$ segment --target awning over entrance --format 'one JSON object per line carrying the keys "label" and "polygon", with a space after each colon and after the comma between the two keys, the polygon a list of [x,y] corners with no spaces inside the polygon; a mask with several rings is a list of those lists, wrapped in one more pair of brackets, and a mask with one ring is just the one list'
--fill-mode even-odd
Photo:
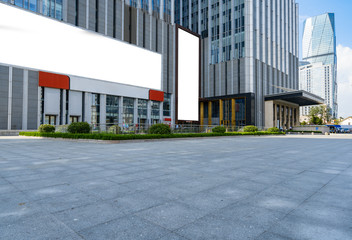
{"label": "awning over entrance", "polygon": [[265,101],[270,101],[281,100],[297,104],[300,106],[318,105],[324,103],[324,99],[318,96],[303,90],[297,90],[299,91],[295,91],[283,93],[268,95],[265,96]]}

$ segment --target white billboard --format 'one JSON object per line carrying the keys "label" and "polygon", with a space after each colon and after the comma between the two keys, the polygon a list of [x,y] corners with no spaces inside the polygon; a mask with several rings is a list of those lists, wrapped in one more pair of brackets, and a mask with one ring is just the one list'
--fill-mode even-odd
{"label": "white billboard", "polygon": [[161,90],[161,70],[162,64],[161,55],[102,35],[86,30],[81,29],[64,23],[1,3],[0,4],[0,63],[70,75],[85,77],[138,86],[152,89]]}
{"label": "white billboard", "polygon": [[200,45],[199,37],[184,30],[178,27],[178,65],[177,69],[178,75],[177,114],[177,120],[186,121],[199,121],[199,70],[200,66],[199,59],[199,43]]}

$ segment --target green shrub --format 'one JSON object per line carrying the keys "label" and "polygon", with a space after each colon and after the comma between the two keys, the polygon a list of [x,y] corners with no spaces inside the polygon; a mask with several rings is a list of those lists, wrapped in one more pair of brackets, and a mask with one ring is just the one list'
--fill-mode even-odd
{"label": "green shrub", "polygon": [[152,125],[149,129],[149,133],[152,134],[171,134],[171,130],[169,126],[165,124],[154,124],[156,125]]}
{"label": "green shrub", "polygon": [[38,131],[42,133],[51,133],[55,132],[55,126],[48,124],[43,124],[39,126]]}
{"label": "green shrub", "polygon": [[108,130],[108,133],[118,134],[121,133],[121,128],[117,125],[112,125],[114,126],[110,126]]}
{"label": "green shrub", "polygon": [[274,128],[269,128],[267,131],[271,133],[277,133],[281,131],[276,127],[272,127]]}
{"label": "green shrub", "polygon": [[245,126],[243,129],[244,132],[257,132],[258,130],[258,128],[257,127],[252,125],[247,125],[249,126]]}
{"label": "green shrub", "polygon": [[213,133],[225,133],[226,132],[226,128],[222,126],[216,126],[218,127],[214,127],[212,130]]}
{"label": "green shrub", "polygon": [[84,134],[76,133],[77,134],[69,133],[52,133],[30,132],[20,132],[19,135],[24,136],[47,137],[56,138],[79,139],[85,139],[108,140],[124,140],[147,139],[152,139],[175,138],[183,138],[206,137],[231,136],[240,136],[249,135],[253,136],[270,135],[284,135],[283,132],[276,133],[272,133],[260,131],[256,132],[239,132],[217,133],[192,133],[170,134],[119,134],[97,133]]}
{"label": "green shrub", "polygon": [[90,133],[90,125],[86,122],[74,122],[72,123],[68,126],[67,131],[70,133]]}

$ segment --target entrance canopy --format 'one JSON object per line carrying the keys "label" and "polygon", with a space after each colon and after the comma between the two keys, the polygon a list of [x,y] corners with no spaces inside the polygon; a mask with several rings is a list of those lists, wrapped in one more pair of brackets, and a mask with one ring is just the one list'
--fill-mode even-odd
{"label": "entrance canopy", "polygon": [[303,90],[298,90],[296,91],[267,95],[265,97],[265,101],[268,101],[281,100],[297,104],[300,106],[318,105],[324,103],[324,99],[318,96]]}

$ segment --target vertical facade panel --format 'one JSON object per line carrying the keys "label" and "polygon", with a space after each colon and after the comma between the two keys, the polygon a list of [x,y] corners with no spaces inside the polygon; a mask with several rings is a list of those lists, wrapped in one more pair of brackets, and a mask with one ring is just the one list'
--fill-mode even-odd
{"label": "vertical facade panel", "polygon": [[0,130],[3,130],[7,129],[8,125],[8,100],[9,80],[9,67],[5,66],[0,66]]}
{"label": "vertical facade panel", "polygon": [[76,1],[74,0],[69,0],[67,4],[67,19],[68,23],[70,23],[74,25],[76,24]]}
{"label": "vertical facade panel", "polygon": [[79,1],[78,8],[78,26],[84,28],[86,28],[87,27],[86,22],[87,7],[86,0],[79,0],[78,3]]}
{"label": "vertical facade panel", "polygon": [[111,37],[113,37],[113,30],[114,22],[113,24],[114,18],[114,0],[110,0],[108,1],[107,2],[108,5],[107,10],[107,28],[107,35]]}
{"label": "vertical facade panel", "polygon": [[99,1],[97,0],[89,0],[89,13],[88,28],[89,30],[96,31],[96,1]]}
{"label": "vertical facade panel", "polygon": [[116,11],[115,16],[116,20],[115,24],[116,28],[116,38],[122,40],[122,26],[123,22],[122,15],[122,4],[120,0],[116,0]]}
{"label": "vertical facade panel", "polygon": [[18,130],[22,129],[22,115],[23,111],[22,107],[23,103],[23,69],[14,68],[13,70],[12,85],[12,106],[11,117],[12,115],[11,124],[11,129],[14,130]]}
{"label": "vertical facade panel", "polygon": [[[105,5],[105,0],[95,0],[98,1],[98,18],[98,23],[97,28],[98,26],[98,32],[104,34],[105,34],[105,17],[107,13],[104,11],[106,10]],[[111,0],[110,1],[111,3]]]}
{"label": "vertical facade panel", "polygon": [[27,128],[30,130],[37,129],[38,123],[38,101],[41,99],[38,99],[38,91],[39,73],[35,71],[29,71],[28,76],[28,107],[28,115],[27,124],[28,124]]}

